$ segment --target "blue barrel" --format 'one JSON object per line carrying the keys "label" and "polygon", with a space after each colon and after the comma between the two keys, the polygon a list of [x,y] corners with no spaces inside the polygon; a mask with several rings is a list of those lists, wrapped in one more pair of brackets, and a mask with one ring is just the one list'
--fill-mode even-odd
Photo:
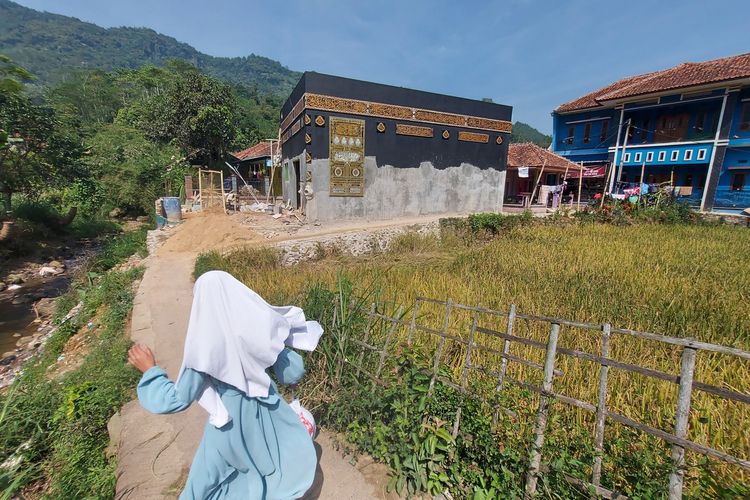
{"label": "blue barrel", "polygon": [[181,206],[179,197],[163,197],[163,205],[167,220],[171,222],[177,222],[181,220]]}

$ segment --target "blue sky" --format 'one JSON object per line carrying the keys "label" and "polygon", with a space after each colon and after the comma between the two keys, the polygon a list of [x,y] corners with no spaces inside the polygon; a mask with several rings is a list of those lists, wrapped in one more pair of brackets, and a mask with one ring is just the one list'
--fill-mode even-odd
{"label": "blue sky", "polygon": [[625,76],[656,70],[687,61],[698,61],[750,51],[747,32],[750,0],[679,1],[665,0],[640,1],[533,0],[476,1],[470,0],[371,0],[367,1],[299,0],[256,1],[246,0],[16,0],[28,7],[73,16],[105,27],[120,26],[148,27],[216,56],[239,56],[254,53],[275,59],[293,70],[308,70],[478,99],[485,97],[514,106],[514,120],[525,121],[545,132],[551,132],[551,110],[558,105]]}

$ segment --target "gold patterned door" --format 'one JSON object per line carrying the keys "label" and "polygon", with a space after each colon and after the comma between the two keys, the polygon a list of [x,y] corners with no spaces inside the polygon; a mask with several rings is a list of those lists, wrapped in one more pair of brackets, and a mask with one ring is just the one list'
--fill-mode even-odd
{"label": "gold patterned door", "polygon": [[330,182],[329,195],[339,197],[362,197],[364,193],[364,182],[365,120],[331,117],[329,121],[330,139]]}

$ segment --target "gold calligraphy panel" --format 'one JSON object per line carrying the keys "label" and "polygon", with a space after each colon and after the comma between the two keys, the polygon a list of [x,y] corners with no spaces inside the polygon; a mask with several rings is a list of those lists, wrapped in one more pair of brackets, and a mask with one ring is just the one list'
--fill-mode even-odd
{"label": "gold calligraphy panel", "polygon": [[316,94],[305,94],[306,108],[357,114],[365,114],[367,110],[367,103],[356,100]]}
{"label": "gold calligraphy panel", "polygon": [[364,195],[364,165],[365,143],[365,120],[342,118],[330,116],[329,123],[330,149],[329,147],[330,179],[329,195],[333,197],[360,197]]}
{"label": "gold calligraphy panel", "polygon": [[459,131],[458,136],[458,140],[462,141],[482,143],[488,143],[489,139],[489,134],[471,132],[463,131]]}
{"label": "gold calligraphy panel", "polygon": [[440,112],[417,109],[415,112],[415,118],[419,121],[429,122],[443,124],[459,126],[464,126],[467,119],[463,116]]}
{"label": "gold calligraphy panel", "polygon": [[509,133],[512,132],[512,124],[506,121],[477,117],[467,117],[467,126],[473,128],[477,128]]}
{"label": "gold calligraphy panel", "polygon": [[396,124],[396,134],[430,138],[433,137],[433,129],[429,127],[425,127],[412,125],[403,124],[399,123],[400,124]]}

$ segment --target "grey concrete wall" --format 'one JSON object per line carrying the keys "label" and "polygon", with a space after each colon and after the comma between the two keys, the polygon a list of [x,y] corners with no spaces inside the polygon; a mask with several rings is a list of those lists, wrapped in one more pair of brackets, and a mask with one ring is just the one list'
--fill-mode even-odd
{"label": "grey concrete wall", "polygon": [[493,169],[481,169],[466,163],[453,167],[437,169],[429,162],[422,163],[419,168],[396,168],[389,165],[378,166],[374,157],[365,157],[365,185],[363,197],[329,197],[329,159],[315,159],[307,167],[311,170],[313,195],[311,199],[306,201],[306,214],[309,220],[328,220],[351,219],[384,220],[398,217],[448,213],[468,213],[472,212],[501,211],[504,192],[506,172]]}
{"label": "grey concrete wall", "polygon": [[[297,192],[299,189],[299,183],[300,179],[297,178],[293,163],[298,160],[300,167],[300,178],[305,180],[305,174],[307,165],[305,161],[305,153],[304,151],[298,156],[284,159],[282,162],[281,176],[282,174],[282,193],[284,203],[291,199],[291,203],[294,208],[304,208],[305,200],[302,196],[302,207],[297,206]],[[283,172],[286,168],[288,173]]]}

